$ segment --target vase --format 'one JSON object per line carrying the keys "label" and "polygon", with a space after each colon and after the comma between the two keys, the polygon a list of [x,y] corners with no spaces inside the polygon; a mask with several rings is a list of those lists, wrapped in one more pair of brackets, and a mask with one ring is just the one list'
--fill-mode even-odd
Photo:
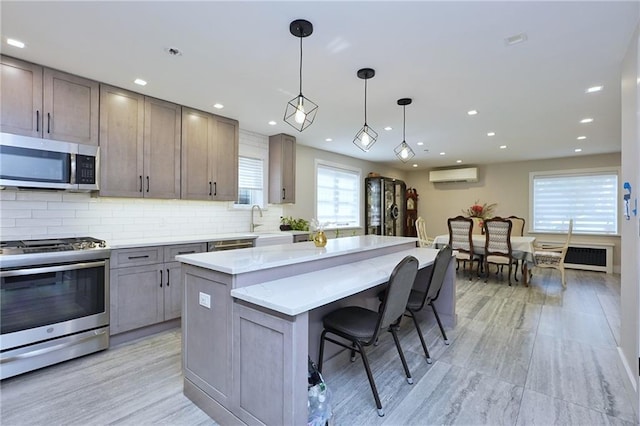
{"label": "vase", "polygon": [[317,231],[313,237],[313,240],[316,247],[325,247],[327,243],[327,238],[324,232],[322,231]]}

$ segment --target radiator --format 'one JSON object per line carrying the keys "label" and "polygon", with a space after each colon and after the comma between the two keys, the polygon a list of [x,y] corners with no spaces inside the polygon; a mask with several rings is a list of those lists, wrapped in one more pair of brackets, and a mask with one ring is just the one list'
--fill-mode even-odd
{"label": "radiator", "polygon": [[570,243],[565,259],[565,268],[575,269],[597,271],[609,273],[613,273],[613,244],[589,243]]}

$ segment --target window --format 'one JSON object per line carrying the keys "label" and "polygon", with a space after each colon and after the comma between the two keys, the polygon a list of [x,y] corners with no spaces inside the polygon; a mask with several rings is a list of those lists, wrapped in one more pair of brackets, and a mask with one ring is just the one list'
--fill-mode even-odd
{"label": "window", "polygon": [[361,185],[360,170],[341,165],[333,164],[317,161],[316,166],[316,219],[321,223],[330,223],[329,228],[351,228],[360,226],[360,197]]}
{"label": "window", "polygon": [[530,182],[532,231],[549,233],[560,232],[565,233],[570,219],[574,219],[573,232],[577,234],[601,234],[605,235],[618,234],[618,206],[617,202],[618,170],[614,169],[590,169],[588,170],[557,172],[531,172],[530,177]]}
{"label": "window", "polygon": [[251,158],[239,156],[238,181],[238,199],[236,204],[243,205],[252,205],[256,204],[260,206],[264,206],[264,189],[263,180],[264,168],[262,159]]}

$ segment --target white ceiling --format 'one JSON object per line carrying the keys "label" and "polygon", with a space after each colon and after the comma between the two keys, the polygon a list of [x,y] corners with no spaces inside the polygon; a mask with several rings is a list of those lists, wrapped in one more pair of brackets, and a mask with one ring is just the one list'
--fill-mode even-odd
{"label": "white ceiling", "polygon": [[[460,158],[463,165],[620,152],[620,64],[639,18],[639,2],[274,2],[57,2],[1,1],[2,53],[174,102],[237,119],[242,129],[267,135],[285,132],[296,136],[299,143],[368,160],[388,163],[409,170],[414,162],[420,169],[455,165]],[[319,105],[316,121],[301,134],[282,121],[286,103],[298,93],[299,39],[289,34],[290,21],[301,18],[311,21],[315,31],[303,41],[303,94]],[[351,143],[364,121],[364,82],[355,75],[363,67],[375,68],[376,76],[368,82],[368,124],[380,134],[377,144],[366,154]],[[406,109],[406,140],[417,154],[407,165],[396,159],[392,149],[402,141],[402,108],[395,102],[406,96],[414,99]],[[507,46],[505,37],[526,33],[527,42]],[[7,36],[27,43],[23,50],[6,45]],[[587,95],[584,90],[593,85],[604,85],[602,92]],[[183,55],[175,58],[164,51],[168,46],[180,49]],[[144,88],[132,83],[136,77],[149,82]],[[584,117],[594,117],[594,123],[579,124]],[[475,117],[466,115],[471,108],[480,111]],[[220,111],[212,107],[218,102],[226,106]]]}

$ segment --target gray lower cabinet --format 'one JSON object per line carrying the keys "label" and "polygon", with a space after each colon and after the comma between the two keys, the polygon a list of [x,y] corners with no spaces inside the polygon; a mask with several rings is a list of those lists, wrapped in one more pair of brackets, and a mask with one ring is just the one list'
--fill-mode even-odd
{"label": "gray lower cabinet", "polygon": [[181,264],[174,259],[177,254],[188,254],[206,251],[206,243],[189,244],[113,250],[111,258],[110,281],[110,330],[112,335],[178,318],[181,316],[183,285],[181,275]]}

